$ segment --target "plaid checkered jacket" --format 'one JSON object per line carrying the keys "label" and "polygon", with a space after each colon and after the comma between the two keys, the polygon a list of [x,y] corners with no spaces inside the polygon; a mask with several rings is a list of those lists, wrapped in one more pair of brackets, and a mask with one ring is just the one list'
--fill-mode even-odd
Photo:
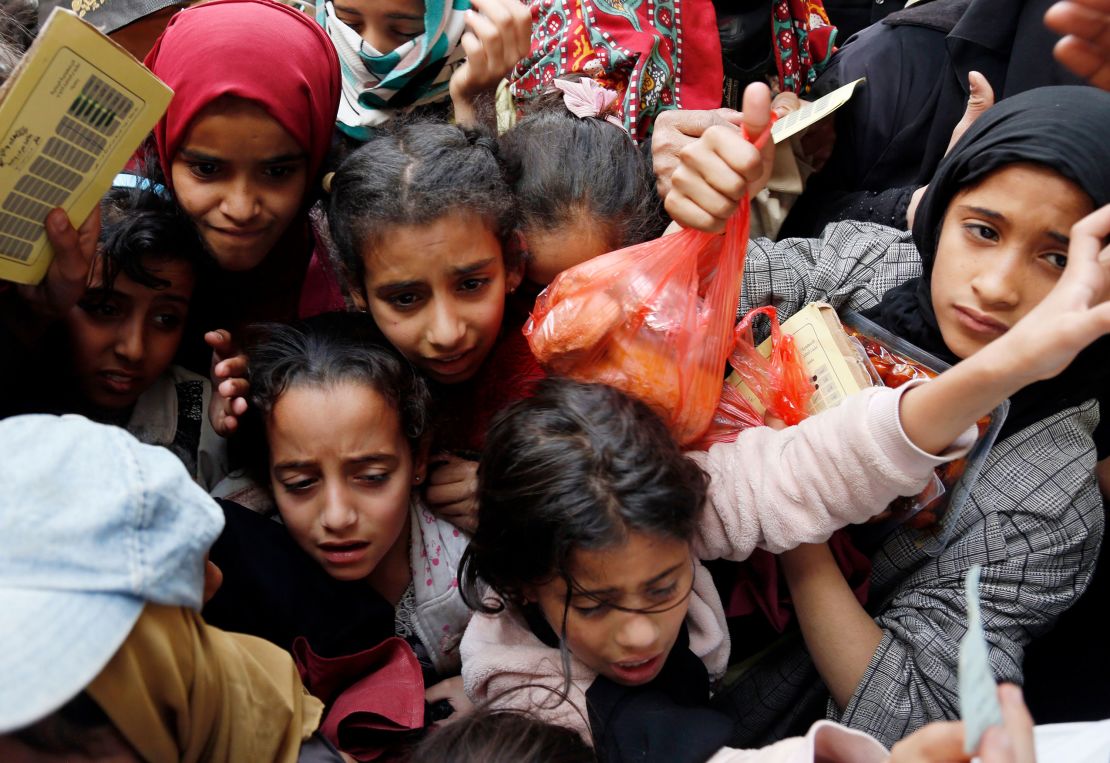
{"label": "plaid checkered jacket", "polygon": [[[852,698],[843,712],[832,702],[797,632],[782,639],[722,694],[742,723],[735,745],[753,748],[795,732],[815,717],[825,716],[869,733],[888,746],[929,721],[959,717],[956,678],[958,644],[967,629],[962,579],[970,565],[982,564],[983,620],[995,679],[1021,682],[1024,648],[1034,637],[1048,629],[1085,589],[1092,574],[1103,531],[1103,505],[1094,475],[1096,457],[1092,434],[1098,422],[1098,403],[1092,400],[1045,419],[995,444],[976,484],[961,513],[951,542],[936,558],[923,552],[919,532],[904,526],[885,539],[873,556],[872,586],[867,607],[884,636]],[[885,291],[921,273],[919,256],[908,233],[868,223],[843,222],[830,225],[819,239],[756,240],[749,244],[740,309],[774,303],[784,319],[809,302],[823,300],[843,311],[863,309],[876,303]]]}

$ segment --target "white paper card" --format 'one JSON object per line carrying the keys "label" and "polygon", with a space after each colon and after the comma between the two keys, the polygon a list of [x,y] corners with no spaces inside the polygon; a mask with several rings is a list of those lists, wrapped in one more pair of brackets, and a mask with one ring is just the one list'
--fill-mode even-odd
{"label": "white paper card", "polygon": [[981,565],[974,565],[968,570],[965,581],[965,592],[967,604],[968,628],[959,648],[958,679],[960,714],[965,726],[965,752],[969,755],[978,749],[982,735],[990,726],[1002,724],[1002,715],[997,696],[997,686],[990,668],[987,642],[982,628],[979,595]]}
{"label": "white paper card", "polygon": [[839,88],[816,100],[808,103],[803,102],[803,106],[799,109],[788,114],[774,123],[772,127],[772,140],[777,144],[789,138],[829,115],[849,101],[857,85],[866,78],[860,78]]}

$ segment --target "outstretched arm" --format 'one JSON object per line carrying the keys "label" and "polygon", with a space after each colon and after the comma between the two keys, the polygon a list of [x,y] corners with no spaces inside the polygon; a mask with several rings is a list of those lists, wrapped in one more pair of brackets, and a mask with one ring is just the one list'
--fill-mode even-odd
{"label": "outstretched arm", "polygon": [[1072,229],[1067,266],[1056,286],[1044,299],[1006,333],[931,382],[906,392],[901,404],[902,425],[909,439],[926,452],[939,453],[972,423],[991,411],[995,406],[1029,384],[1056,376],[1085,348],[1110,330],[1110,247],[1104,243],[1110,235],[1110,204],[1081,219]]}
{"label": "outstretched arm", "polygon": [[742,432],[735,442],[715,445],[706,453],[690,454],[710,475],[709,505],[699,524],[699,553],[702,558],[745,559],[756,545],[778,553],[802,543],[822,542],[838,527],[867,519],[899,495],[913,495],[924,486],[933,467],[960,454],[950,448],[985,415],[1024,386],[1060,373],[1083,348],[1110,330],[1110,248],[1102,245],[1110,230],[1109,205],[1078,222],[1072,229],[1068,264],[1058,283],[1044,300],[1004,335],[931,381],[901,390],[869,390],[790,429],[774,432],[761,427]]}
{"label": "outstretched arm", "polygon": [[1025,647],[1031,638],[1049,628],[1086,588],[1094,569],[1102,532],[1102,505],[1091,469],[1094,454],[1082,431],[1094,417],[1089,405],[1077,414],[1022,434],[984,470],[958,521],[960,529],[939,557],[925,559],[914,549],[917,533],[905,529],[875,556],[877,580],[888,581],[897,570],[913,570],[884,601],[874,603],[869,614],[855,598],[825,546],[803,546],[780,557],[803,637],[814,664],[842,714],[836,719],[890,744],[929,721],[958,718],[957,666],[959,641],[968,628],[963,576],[974,560],[989,559],[983,567],[983,618],[993,675],[1000,680],[1020,680]]}

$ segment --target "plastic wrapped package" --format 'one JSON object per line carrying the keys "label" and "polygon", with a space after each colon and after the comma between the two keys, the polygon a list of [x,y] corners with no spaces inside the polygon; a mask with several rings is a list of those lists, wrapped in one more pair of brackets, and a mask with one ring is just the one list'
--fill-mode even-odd
{"label": "plastic wrapped package", "polygon": [[[1009,401],[1005,401],[977,422],[978,438],[966,457],[946,463],[936,469],[933,482],[920,495],[898,499],[882,514],[873,520],[879,533],[889,525],[905,523],[921,531],[921,546],[932,555],[937,555],[945,548],[955,529],[956,522],[1004,422],[1009,409]],[[911,344],[857,313],[850,313],[842,317],[845,330],[860,344],[884,385],[895,388],[913,379],[934,377],[948,368],[948,364]]]}
{"label": "plastic wrapped package", "polygon": [[[771,305],[752,309],[736,326],[734,332],[735,342],[730,364],[751,391],[755,394],[766,409],[765,414],[780,419],[788,425],[794,425],[806,418],[809,402],[815,391],[814,385],[807,372],[793,336],[782,333],[775,308]],[[761,315],[769,318],[772,347],[770,357],[766,358],[757,350],[751,327],[753,320]]]}
{"label": "plastic wrapped package", "polygon": [[[795,425],[807,416],[807,408],[815,390],[809,377],[794,337],[781,331],[776,309],[770,306],[753,309],[734,328],[734,348],[728,362],[739,378],[764,408],[764,413],[758,412],[730,380],[724,382],[721,397],[709,428],[693,447],[705,449],[716,443],[734,441],[740,432],[746,428],[765,425],[765,414],[777,418],[789,425]],[[755,318],[762,315],[770,319],[772,352],[766,359],[757,348],[751,326]]]}

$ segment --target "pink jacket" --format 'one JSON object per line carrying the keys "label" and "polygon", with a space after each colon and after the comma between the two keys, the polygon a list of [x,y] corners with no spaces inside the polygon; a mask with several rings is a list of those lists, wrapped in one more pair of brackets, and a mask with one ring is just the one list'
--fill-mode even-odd
{"label": "pink jacket", "polygon": [[[688,454],[710,475],[709,495],[693,544],[694,555],[703,560],[723,558],[741,562],[758,546],[777,554],[803,543],[823,542],[836,530],[848,524],[859,523],[884,510],[895,497],[916,494],[926,486],[936,466],[964,455],[974,442],[976,431],[972,426],[944,453],[936,457],[915,447],[904,434],[898,416],[900,397],[913,383],[897,389],[870,388],[850,398],[841,405],[782,431],[763,427],[743,431],[735,442],[714,445],[709,451]],[[492,701],[493,706],[527,710],[542,720],[574,728],[590,741],[585,694],[597,675],[571,656],[568,701],[560,701],[565,678],[560,651],[543,644],[516,613],[507,610],[497,615],[475,614],[462,638],[461,651],[465,691],[474,702]],[[698,564],[687,619],[691,650],[705,663],[712,681],[724,675],[730,648],[723,607],[708,571]]]}
{"label": "pink jacket", "polygon": [[794,737],[785,739],[764,748],[747,750],[724,748],[716,753],[707,763],[813,763],[818,760],[824,763],[885,763],[890,755],[881,743],[861,731],[848,728],[823,719],[811,726],[805,737]]}

